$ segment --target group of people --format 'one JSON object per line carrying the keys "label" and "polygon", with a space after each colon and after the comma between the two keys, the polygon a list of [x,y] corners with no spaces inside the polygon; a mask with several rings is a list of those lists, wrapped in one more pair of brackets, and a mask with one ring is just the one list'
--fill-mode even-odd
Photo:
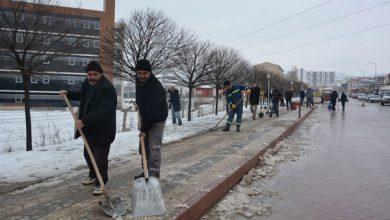
{"label": "group of people", "polygon": [[342,105],[342,111],[345,111],[345,104],[348,100],[348,98],[345,92],[343,90],[342,93],[339,98],[339,96],[338,92],[335,90],[334,89],[330,95],[330,102],[328,108],[329,110],[334,111],[336,110],[336,105],[337,101],[340,101]]}

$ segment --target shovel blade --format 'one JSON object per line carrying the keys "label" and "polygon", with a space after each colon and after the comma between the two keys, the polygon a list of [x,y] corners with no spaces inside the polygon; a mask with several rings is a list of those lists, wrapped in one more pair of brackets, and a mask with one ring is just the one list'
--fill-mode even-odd
{"label": "shovel blade", "polygon": [[123,216],[126,214],[127,210],[127,209],[121,197],[116,197],[112,198],[107,198],[106,200],[100,201],[98,203],[100,209],[107,215],[114,218],[119,216]]}
{"label": "shovel blade", "polygon": [[166,211],[165,204],[160,184],[158,179],[154,177],[149,177],[147,181],[143,178],[139,178],[133,182],[132,201],[132,206],[133,216],[139,217],[144,216],[159,216],[163,215]]}

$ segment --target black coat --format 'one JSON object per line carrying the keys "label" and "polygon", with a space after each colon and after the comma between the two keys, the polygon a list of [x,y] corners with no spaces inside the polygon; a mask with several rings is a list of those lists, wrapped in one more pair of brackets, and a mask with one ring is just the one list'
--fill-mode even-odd
{"label": "black coat", "polygon": [[168,109],[166,99],[165,91],[163,87],[157,78],[152,73],[148,79],[145,83],[140,82],[137,77],[136,84],[136,102],[138,106],[141,117],[141,132],[147,133],[154,124],[165,121],[167,117],[168,113]]}
{"label": "black coat", "polygon": [[[89,144],[93,147],[106,146],[114,141],[116,133],[116,118],[117,96],[114,86],[106,77],[102,76],[101,80],[97,83],[95,92],[90,101],[87,107],[86,114],[83,115],[82,107],[83,107],[87,97],[89,88],[90,87],[87,78],[83,81],[81,90],[68,91],[67,95],[68,99],[80,101],[79,117],[84,123],[83,131]],[[77,130],[75,137],[76,139],[80,136],[79,132]]]}
{"label": "black coat", "polygon": [[169,99],[170,105],[170,107],[172,107],[174,112],[177,112],[181,110],[180,98],[179,93],[177,89],[174,89],[174,91],[168,90],[168,92],[170,96],[170,101]]}
{"label": "black coat", "polygon": [[301,90],[300,93],[300,97],[302,100],[305,96],[305,94],[304,90]]}
{"label": "black coat", "polygon": [[341,102],[345,102],[348,101],[347,95],[344,93],[342,93],[340,99]]}
{"label": "black coat", "polygon": [[336,102],[338,98],[338,94],[337,91],[333,91],[330,96],[330,100],[334,102]]}
{"label": "black coat", "polygon": [[282,97],[282,96],[281,92],[277,89],[273,89],[272,94],[272,102],[279,102],[279,101]]}
{"label": "black coat", "polygon": [[286,92],[285,95],[286,100],[291,100],[293,96],[293,92],[289,90],[289,91]]}
{"label": "black coat", "polygon": [[249,99],[250,105],[259,105],[260,95],[260,88],[257,86],[253,87],[251,87],[250,90],[250,94]]}

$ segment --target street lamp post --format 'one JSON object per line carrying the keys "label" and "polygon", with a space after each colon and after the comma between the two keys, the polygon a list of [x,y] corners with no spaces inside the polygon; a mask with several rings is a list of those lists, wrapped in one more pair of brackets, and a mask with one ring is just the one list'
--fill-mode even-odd
{"label": "street lamp post", "polygon": [[270,106],[270,100],[269,102],[270,96],[270,80],[271,76],[268,72],[267,77],[267,86],[268,84],[267,88],[268,92],[267,90],[267,104],[268,112],[269,114]]}
{"label": "street lamp post", "polygon": [[375,82],[374,86],[376,86],[377,80],[377,63],[372,61],[370,61],[369,64],[374,64],[375,68],[374,72],[375,70]]}

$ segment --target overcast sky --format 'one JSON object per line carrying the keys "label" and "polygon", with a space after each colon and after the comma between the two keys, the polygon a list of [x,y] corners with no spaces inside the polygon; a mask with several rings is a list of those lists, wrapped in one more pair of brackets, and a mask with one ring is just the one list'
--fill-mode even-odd
{"label": "overcast sky", "polygon": [[[116,19],[127,18],[133,9],[153,8],[161,10],[181,26],[195,31],[200,39],[208,40],[213,43],[236,48],[253,64],[261,63],[267,61],[281,65],[284,70],[289,70],[294,66],[301,67],[308,70],[334,71],[351,75],[362,75],[361,70],[367,75],[374,74],[374,65],[370,61],[376,62],[378,66],[378,73],[390,73],[390,25],[342,38],[292,50],[274,53],[287,49],[309,44],[388,23],[390,24],[390,1],[382,0],[270,0],[132,0],[116,0]],[[74,0],[75,4],[81,3],[83,8],[103,10],[103,0]],[[291,33],[323,23],[352,13],[358,13],[336,21],[292,35]],[[287,36],[278,40],[274,39],[282,36]],[[373,7],[382,3],[381,6]]]}

